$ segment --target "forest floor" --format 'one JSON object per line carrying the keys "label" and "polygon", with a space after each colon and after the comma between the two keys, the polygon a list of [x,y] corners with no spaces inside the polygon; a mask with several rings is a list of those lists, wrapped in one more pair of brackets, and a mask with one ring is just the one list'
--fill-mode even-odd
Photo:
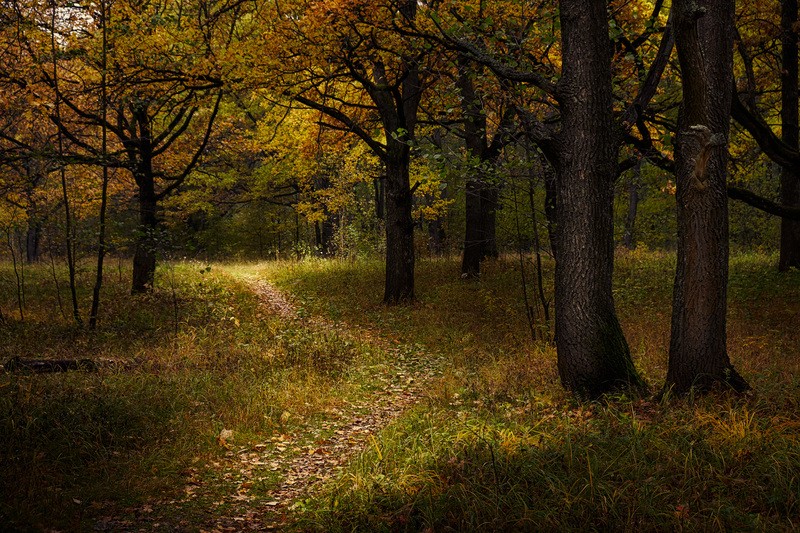
{"label": "forest floor", "polygon": [[[0,525],[11,531],[245,531],[284,529],[308,531],[571,530],[795,530],[800,518],[800,272],[774,273],[774,257],[751,254],[732,258],[729,297],[729,353],[738,370],[749,379],[756,392],[743,396],[716,394],[701,398],[608,397],[599,402],[579,403],[559,387],[550,330],[537,301],[524,301],[518,260],[488,262],[481,281],[461,281],[456,259],[420,261],[416,304],[389,308],[381,304],[381,262],[315,261],[236,265],[179,263],[162,266],[153,295],[130,297],[125,267],[108,275],[103,319],[96,333],[72,325],[64,273],[39,266],[25,272],[24,298],[18,300],[13,269],[0,263],[0,363],[12,357],[104,360],[97,371],[36,375],[0,371]],[[615,297],[634,360],[655,394],[665,374],[674,256],[639,251],[617,257]],[[81,308],[87,303],[92,269],[78,270]],[[532,328],[526,319],[526,305],[534,308]]]}
{"label": "forest floor", "polygon": [[343,467],[354,455],[376,441],[374,436],[408,408],[425,399],[425,391],[432,381],[441,375],[442,358],[422,353],[407,354],[374,331],[353,327],[318,316],[299,316],[298,305],[257,274],[237,274],[253,290],[264,308],[284,321],[292,322],[316,335],[336,332],[344,342],[360,341],[370,344],[391,355],[391,367],[373,377],[371,394],[336,409],[333,418],[306,428],[283,440],[293,453],[287,454],[285,448],[241,448],[236,455],[239,462],[228,467],[243,474],[239,487],[253,485],[252,465],[270,465],[270,470],[278,474],[282,480],[266,493],[269,500],[257,508],[246,504],[239,508],[240,516],[217,521],[215,529],[223,529],[239,524],[250,529],[278,529],[287,524],[287,514],[298,500],[309,496],[314,486],[342,473]]}

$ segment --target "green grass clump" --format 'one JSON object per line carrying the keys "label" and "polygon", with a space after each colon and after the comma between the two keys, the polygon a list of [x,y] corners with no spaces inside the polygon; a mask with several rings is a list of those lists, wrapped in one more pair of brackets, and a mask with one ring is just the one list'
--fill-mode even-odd
{"label": "green grass clump", "polygon": [[305,503],[299,528],[323,531],[419,531],[424,529],[466,531],[573,530],[702,530],[713,528],[740,530],[791,530],[800,512],[800,482],[795,473],[800,458],[796,449],[797,427],[775,429],[766,418],[748,414],[748,407],[730,399],[721,404],[711,401],[689,405],[657,405],[620,399],[602,404],[571,406],[543,399],[537,402],[492,407],[439,405],[434,409],[419,409],[390,428],[354,463],[343,477],[319,496]]}

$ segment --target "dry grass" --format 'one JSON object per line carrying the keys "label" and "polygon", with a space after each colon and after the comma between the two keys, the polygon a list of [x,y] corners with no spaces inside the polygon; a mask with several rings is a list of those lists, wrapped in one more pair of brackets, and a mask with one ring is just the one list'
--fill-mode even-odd
{"label": "dry grass", "polygon": [[[0,328],[0,357],[108,358],[130,363],[84,372],[39,376],[0,373],[0,522],[12,529],[183,529],[215,528],[221,516],[243,516],[259,506],[281,475],[255,466],[246,481],[238,471],[236,450],[258,447],[278,454],[287,441],[319,430],[332,411],[368,396],[391,360],[385,347],[400,346],[409,357],[441,356],[447,362],[444,377],[429,388],[427,400],[383,431],[349,467],[317,497],[296,503],[298,529],[334,531],[459,530],[793,530],[800,522],[800,379],[800,273],[774,274],[774,257],[743,255],[732,259],[728,345],[733,362],[757,389],[750,397],[718,396],[656,402],[646,398],[615,397],[588,404],[577,403],[559,388],[552,345],[531,339],[524,312],[517,261],[490,262],[479,282],[461,281],[456,259],[421,262],[418,268],[418,304],[388,308],[381,305],[383,274],[379,262],[317,261],[226,266],[185,263],[161,270],[154,295],[134,298],[127,295],[127,273],[109,278],[101,327],[94,335],[76,328],[60,312],[49,269],[42,267],[27,271],[25,322],[16,317],[13,277],[7,265],[0,266],[0,307],[7,320]],[[617,306],[637,364],[655,390],[665,375],[674,258],[667,254],[640,252],[618,256],[616,290]],[[332,326],[322,331],[266,313],[246,286],[234,277],[260,272],[294,295],[298,316],[324,316]],[[222,428],[235,432],[225,446],[217,439]]]}
{"label": "dry grass", "polygon": [[[458,281],[456,260],[424,263],[419,266],[419,303],[409,309],[380,307],[380,266],[330,262],[271,267],[270,273],[314,311],[325,312],[348,323],[379,328],[384,332],[442,354],[450,361],[450,372],[430,393],[430,402],[384,432],[381,437],[324,495],[305,503],[298,528],[329,531],[504,530],[793,530],[800,521],[799,391],[800,273],[775,274],[773,257],[742,255],[732,259],[728,346],[733,361],[756,387],[756,394],[742,398],[726,395],[663,401],[618,397],[591,404],[576,404],[557,384],[554,350],[544,343],[532,341],[524,318],[517,262],[490,263],[480,283]],[[665,377],[674,258],[668,254],[637,252],[618,256],[615,291],[620,316],[638,366],[656,391]]]}
{"label": "dry grass", "polygon": [[[334,332],[322,336],[266,313],[248,288],[220,268],[185,262],[161,270],[154,294],[132,297],[127,294],[127,279],[108,278],[100,327],[95,333],[77,328],[59,312],[55,288],[47,268],[29,268],[24,322],[10,312],[15,304],[14,292],[3,290],[0,305],[7,319],[0,327],[0,362],[12,357],[111,360],[116,363],[101,363],[99,372],[73,372],[48,375],[0,374],[0,522],[12,529],[90,529],[98,520],[112,530],[138,523],[193,529],[213,524],[218,515],[236,515],[269,496],[257,482],[245,501],[240,490],[242,481],[229,447],[263,445],[261,449],[274,449],[276,437],[299,435],[325,413],[362,394],[362,382],[344,376],[383,357],[368,344],[344,340]],[[221,447],[218,437],[222,429],[233,430],[233,437]],[[13,278],[6,264],[0,271],[0,281],[8,285]],[[262,467],[253,479],[268,479],[273,473]],[[81,303],[88,304],[88,293],[81,291]],[[62,301],[68,296],[62,281]]]}

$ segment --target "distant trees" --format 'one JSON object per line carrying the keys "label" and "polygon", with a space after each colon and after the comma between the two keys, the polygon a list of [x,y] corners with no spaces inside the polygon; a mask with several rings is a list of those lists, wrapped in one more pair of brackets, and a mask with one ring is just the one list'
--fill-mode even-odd
{"label": "distant trees", "polygon": [[[501,164],[532,165],[508,146],[533,150],[553,167],[545,189],[547,218],[555,260],[555,338],[560,376],[566,388],[591,398],[621,387],[642,387],[615,311],[612,287],[614,252],[614,183],[625,170],[653,163],[677,173],[678,253],[667,386],[679,392],[725,383],[740,391],[748,386],[730,365],[725,346],[728,233],[726,191],[783,215],[780,269],[800,265],[800,234],[793,215],[800,205],[797,57],[797,0],[781,1],[780,35],[781,103],[756,98],[757,76],[741,45],[743,79],[733,92],[734,1],[673,2],[669,19],[666,2],[549,1],[503,2],[286,0],[281,2],[211,0],[157,3],[113,2],[113,18],[102,4],[55,6],[35,0],[7,0],[13,11],[0,14],[1,54],[15,53],[25,61],[0,67],[1,96],[0,159],[22,180],[2,187],[29,195],[15,207],[28,218],[28,248],[34,258],[43,205],[34,192],[55,169],[60,172],[62,195],[47,208],[68,209],[72,194],[106,199],[109,185],[136,202],[131,292],[152,289],[166,201],[180,209],[204,202],[232,205],[254,202],[293,208],[291,225],[299,254],[302,216],[316,225],[317,249],[328,256],[335,231],[343,237],[342,202],[332,189],[375,185],[375,227],[385,229],[384,303],[401,304],[415,299],[415,226],[434,218],[429,205],[439,184],[451,194],[456,183],[463,235],[462,277],[478,278],[482,259],[497,255],[496,219],[504,194],[499,181]],[[781,168],[781,206],[727,185],[729,122],[731,112]],[[450,154],[427,154],[426,128],[447,132]],[[638,189],[632,185],[625,243],[632,248]],[[678,98],[678,76],[669,69],[675,26],[683,99]],[[260,127],[290,132],[298,143],[267,140]],[[457,171],[438,163],[457,158],[460,175],[447,184],[435,180]],[[27,115],[49,119],[47,131],[31,132]],[[105,213],[99,217],[99,273],[104,249]],[[123,169],[131,181],[115,183],[107,169]],[[254,102],[270,102],[269,120],[254,109]],[[779,115],[782,125],[779,136],[766,121]],[[189,183],[196,187],[181,201],[174,199]],[[247,128],[237,123],[236,114],[246,115]],[[536,210],[536,191],[530,188],[530,204]],[[102,179],[84,177],[106,168]],[[425,172],[441,174],[425,184]]]}
{"label": "distant trees", "polygon": [[272,21],[276,57],[264,66],[265,84],[284,92],[284,97],[322,113],[333,122],[329,127],[352,132],[364,141],[385,166],[385,228],[386,242],[384,302],[391,305],[414,300],[414,225],[412,217],[413,195],[409,172],[420,103],[425,89],[426,63],[431,53],[416,40],[404,33],[417,17],[417,2],[406,0],[388,0],[384,2],[357,2],[345,5],[313,5],[302,2],[279,5]]}
{"label": "distant trees", "polygon": [[489,137],[487,113],[483,100],[485,96],[476,87],[476,79],[483,68],[461,54],[457,61],[457,85],[460,99],[468,170],[465,187],[465,231],[461,270],[462,278],[477,278],[480,273],[480,264],[485,258],[498,256],[496,237],[496,212],[498,208],[500,187],[497,177],[490,175],[497,166],[504,147],[511,141],[516,129],[516,117],[514,105],[506,105],[493,136]]}
{"label": "distant trees", "polygon": [[[741,59],[744,83],[742,87],[734,87],[736,93],[732,103],[732,117],[751,135],[766,156],[781,167],[778,203],[738,187],[729,189],[729,196],[781,218],[779,270],[785,271],[791,268],[800,268],[800,176],[797,171],[800,160],[798,117],[798,3],[794,0],[777,0],[771,5],[763,5],[753,2],[745,2],[744,7],[753,12],[756,28],[743,28],[740,32],[738,51]],[[765,117],[774,114],[776,107],[781,129],[780,137],[775,133]],[[757,44],[758,59],[747,46],[752,40]],[[779,93],[780,99],[771,98],[770,93]],[[778,70],[779,76],[763,75]],[[764,26],[771,27],[773,31],[763,32]]]}
{"label": "distant trees", "polygon": [[[52,94],[56,104],[49,116],[63,141],[64,152],[58,156],[62,161],[129,170],[136,186],[139,209],[139,228],[133,263],[132,293],[143,292],[152,289],[158,245],[158,203],[177,190],[197,165],[209,142],[222,97],[222,80],[216,66],[210,61],[214,47],[220,45],[210,24],[223,23],[206,3],[193,14],[183,6],[168,2],[158,6],[116,3],[114,22],[105,33],[99,29],[104,15],[77,5],[54,9],[53,30],[57,35],[52,51],[42,47],[36,28],[45,24],[35,6],[18,8],[23,47],[33,65],[39,65],[24,82],[34,94]],[[182,55],[176,53],[172,41],[175,32],[182,32],[193,49],[184,48]],[[112,138],[110,144],[96,142],[108,132]],[[35,146],[27,146],[29,152],[36,152]],[[46,62],[52,54],[53,67]],[[190,21],[199,23],[202,27],[191,26]],[[197,140],[187,143],[190,136]]]}

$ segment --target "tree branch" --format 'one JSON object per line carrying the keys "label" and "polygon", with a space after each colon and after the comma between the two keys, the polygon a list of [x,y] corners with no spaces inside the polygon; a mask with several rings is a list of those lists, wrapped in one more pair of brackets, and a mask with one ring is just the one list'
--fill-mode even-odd
{"label": "tree branch", "polygon": [[772,215],[786,219],[800,221],[800,208],[781,205],[747,190],[737,187],[727,186],[727,194],[729,198],[741,201],[755,208]]}
{"label": "tree branch", "polygon": [[353,133],[362,139],[381,159],[385,160],[386,156],[385,147],[370,135],[350,117],[339,110],[317,102],[301,95],[296,95],[291,97],[299,103],[315,110],[319,111],[340,122],[346,126]]}

